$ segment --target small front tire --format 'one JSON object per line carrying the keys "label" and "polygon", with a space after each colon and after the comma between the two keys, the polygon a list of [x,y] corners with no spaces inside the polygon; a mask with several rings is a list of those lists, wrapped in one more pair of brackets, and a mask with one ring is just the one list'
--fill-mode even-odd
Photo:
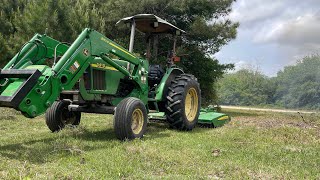
{"label": "small front tire", "polygon": [[147,111],[145,106],[142,101],[136,98],[130,97],[121,101],[117,106],[115,111],[114,120],[114,128],[116,136],[119,140],[131,140],[137,138],[142,138],[146,130],[147,122]]}
{"label": "small front tire", "polygon": [[61,130],[66,126],[64,125],[72,125],[76,126],[80,124],[81,114],[80,112],[70,112],[68,109],[69,104],[70,106],[70,102],[66,101],[55,101],[52,105],[46,112],[45,119],[46,119],[46,123],[49,129],[53,132],[57,132]]}

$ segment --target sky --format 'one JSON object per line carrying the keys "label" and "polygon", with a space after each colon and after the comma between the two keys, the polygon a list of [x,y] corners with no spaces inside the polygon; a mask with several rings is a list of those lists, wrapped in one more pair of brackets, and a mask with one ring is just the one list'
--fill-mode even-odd
{"label": "sky", "polygon": [[243,68],[254,68],[269,76],[276,76],[277,72],[281,70],[286,66],[295,64],[300,59],[308,55],[319,54],[320,48],[320,0],[237,0],[233,5],[233,9],[229,17],[232,20],[240,23],[237,38],[221,49],[222,50],[214,55],[221,63],[235,63],[237,70]]}

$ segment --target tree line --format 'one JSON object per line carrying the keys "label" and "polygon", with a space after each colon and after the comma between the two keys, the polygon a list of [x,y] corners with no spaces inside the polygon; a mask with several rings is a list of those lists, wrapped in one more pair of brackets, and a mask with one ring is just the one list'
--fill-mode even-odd
{"label": "tree line", "polygon": [[221,79],[217,85],[218,86],[219,102],[220,104],[231,105],[254,106],[262,106],[266,105],[285,108],[310,109],[320,109],[320,56],[316,55],[308,56],[300,60],[294,65],[288,66],[278,72],[276,77],[268,77],[258,71],[247,69],[243,69],[234,73],[227,74]]}
{"label": "tree line", "polygon": [[[115,26],[116,22],[121,18],[137,14],[146,13],[154,14],[166,20],[187,32],[178,43],[180,47],[176,50],[181,58],[179,65],[188,73],[194,74],[200,82],[204,101],[210,101],[216,97],[216,92],[214,86],[215,82],[227,71],[233,68],[233,64],[222,64],[216,59],[208,56],[219,51],[221,47],[236,37],[238,24],[229,20],[227,16],[231,11],[231,6],[234,0],[143,0],[139,1],[123,0],[24,0],[1,0],[0,5],[0,66],[2,67],[18,52],[22,45],[28,41],[35,33],[45,34],[63,42],[73,42],[81,31],[87,27],[95,29],[114,41],[127,48],[128,46],[130,30],[124,26]],[[168,36],[163,36],[159,40],[158,52],[163,52],[161,62],[150,62],[165,65],[166,61],[167,52],[172,49],[172,39]],[[145,54],[145,40],[143,34],[138,34],[135,46],[135,53],[140,54]]]}

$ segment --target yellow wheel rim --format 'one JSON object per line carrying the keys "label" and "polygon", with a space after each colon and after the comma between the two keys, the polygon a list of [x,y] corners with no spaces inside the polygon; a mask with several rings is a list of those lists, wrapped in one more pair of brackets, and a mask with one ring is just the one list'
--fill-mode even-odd
{"label": "yellow wheel rim", "polygon": [[194,121],[198,111],[198,96],[197,92],[195,88],[190,88],[187,93],[185,100],[185,113],[188,121],[190,122]]}
{"label": "yellow wheel rim", "polygon": [[141,131],[143,127],[144,117],[142,111],[139,109],[135,109],[132,114],[132,121],[131,128],[134,134],[139,134]]}

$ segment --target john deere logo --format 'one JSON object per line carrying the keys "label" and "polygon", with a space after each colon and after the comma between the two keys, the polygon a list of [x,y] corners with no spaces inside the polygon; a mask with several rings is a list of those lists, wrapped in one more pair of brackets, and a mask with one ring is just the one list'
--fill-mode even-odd
{"label": "john deere logo", "polygon": [[84,49],[83,52],[84,55],[87,56],[89,55],[89,50],[88,49]]}

